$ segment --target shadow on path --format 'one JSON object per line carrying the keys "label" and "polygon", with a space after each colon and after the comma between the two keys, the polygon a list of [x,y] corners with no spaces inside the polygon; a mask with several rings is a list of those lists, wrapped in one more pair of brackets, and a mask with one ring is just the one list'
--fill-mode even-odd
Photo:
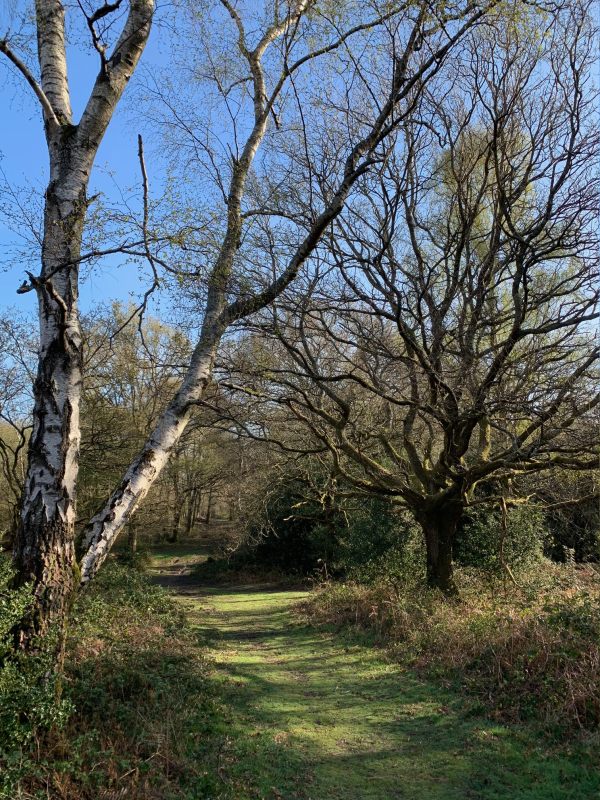
{"label": "shadow on path", "polygon": [[307,593],[264,586],[227,587],[199,586],[181,565],[164,564],[156,578],[180,599],[197,630],[202,646],[208,646],[215,661],[214,676],[229,716],[224,773],[235,788],[231,797],[279,800],[550,800],[591,800],[600,797],[600,779],[576,762],[547,753],[539,741],[472,713],[461,696],[387,661],[380,651],[344,637],[307,627],[294,609]]}

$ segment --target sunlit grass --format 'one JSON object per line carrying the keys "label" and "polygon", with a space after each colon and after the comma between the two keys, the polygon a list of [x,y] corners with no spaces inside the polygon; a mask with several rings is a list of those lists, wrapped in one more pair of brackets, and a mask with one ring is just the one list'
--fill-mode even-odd
{"label": "sunlit grass", "polygon": [[600,776],[578,758],[552,752],[528,730],[501,726],[478,715],[462,696],[387,661],[381,652],[365,643],[307,627],[293,610],[305,593],[247,587],[236,591],[216,589],[201,590],[197,598],[185,600],[187,613],[216,660],[215,676],[230,717],[225,774],[235,798],[275,798],[321,800],[348,800],[406,798],[413,800],[450,800],[468,798],[499,800],[585,799],[600,796]]}
{"label": "sunlit grass", "polygon": [[22,754],[20,786],[1,796],[7,800],[42,797],[60,800],[301,800],[592,800],[600,797],[600,772],[595,758],[583,748],[552,747],[528,725],[502,725],[488,717],[442,676],[429,677],[391,660],[366,637],[312,625],[299,608],[309,593],[253,584],[236,587],[202,586],[193,574],[193,565],[206,554],[175,546],[154,553],[154,571],[177,599],[177,604],[140,573],[114,564],[104,571],[74,611],[64,691],[77,710],[65,727],[40,736],[34,753]]}

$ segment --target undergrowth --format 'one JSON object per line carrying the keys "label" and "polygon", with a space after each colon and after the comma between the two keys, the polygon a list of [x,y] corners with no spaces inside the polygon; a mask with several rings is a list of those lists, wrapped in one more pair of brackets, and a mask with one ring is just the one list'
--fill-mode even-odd
{"label": "undergrowth", "polygon": [[520,587],[483,581],[479,572],[460,570],[461,601],[448,601],[437,593],[423,589],[404,590],[401,584],[383,578],[370,585],[353,582],[329,582],[312,595],[304,607],[312,623],[348,627],[372,633],[378,642],[389,648],[395,658],[434,675],[437,679],[462,686],[489,714],[504,721],[540,723],[547,734],[557,738],[577,734],[597,736],[600,729],[600,576],[590,567],[568,567],[541,562],[532,573],[520,577]]}
{"label": "undergrowth", "polygon": [[[44,664],[28,658],[26,663],[10,663],[0,673],[0,799],[13,800],[39,797],[54,800],[118,800],[167,800],[178,798],[219,797],[218,742],[212,735],[213,722],[224,715],[207,683],[207,667],[192,628],[187,625],[179,609],[163,590],[152,585],[144,575],[123,565],[109,563],[95,581],[93,587],[79,599],[71,623],[60,703],[52,681],[41,680]],[[23,600],[11,593],[3,593],[0,602],[12,604],[16,615]],[[3,619],[11,617],[3,606]]]}
{"label": "undergrowth", "polygon": [[277,567],[266,567],[247,562],[242,558],[236,558],[235,554],[231,558],[215,558],[210,557],[204,561],[195,565],[191,571],[192,576],[202,583],[220,585],[235,585],[239,586],[268,584],[281,587],[298,585],[306,582],[306,577],[301,575],[288,573]]}
{"label": "undergrowth", "polygon": [[10,800],[17,796],[16,790],[20,777],[34,766],[34,752],[38,749],[40,730],[58,730],[65,724],[73,710],[71,701],[62,695],[60,683],[52,668],[53,657],[57,644],[55,633],[50,631],[42,648],[36,646],[29,655],[13,650],[11,631],[27,611],[30,600],[29,586],[16,590],[10,588],[12,572],[8,558],[2,557],[0,561],[0,798]]}

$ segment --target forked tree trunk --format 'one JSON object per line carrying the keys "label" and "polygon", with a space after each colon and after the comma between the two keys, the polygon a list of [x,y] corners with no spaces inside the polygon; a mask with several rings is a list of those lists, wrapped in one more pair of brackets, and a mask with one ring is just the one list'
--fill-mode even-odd
{"label": "forked tree trunk", "polygon": [[454,579],[453,568],[453,547],[456,534],[462,514],[462,507],[458,504],[448,504],[425,509],[416,512],[416,517],[422,529],[426,547],[427,571],[427,584],[432,588],[436,588],[449,596],[456,596],[458,592]]}
{"label": "forked tree trunk", "polygon": [[33,426],[29,446],[20,525],[14,543],[14,558],[18,584],[33,583],[33,601],[31,609],[14,631],[17,646],[28,647],[38,634],[44,634],[52,622],[63,623],[76,581],[74,574],[74,531],[80,434],[79,409],[82,375],[82,347],[78,308],[78,277],[82,235],[87,209],[87,186],[95,155],[120,97],[139,60],[150,31],[154,0],[130,0],[130,12],[112,55],[105,57],[79,124],[72,122],[66,59],[64,9],[60,0],[35,0],[41,86],[29,75],[28,79],[42,105],[50,168],[49,182],[45,198],[41,275],[30,275],[30,284],[21,290],[35,290],[38,298],[40,337],[37,376],[34,386]]}

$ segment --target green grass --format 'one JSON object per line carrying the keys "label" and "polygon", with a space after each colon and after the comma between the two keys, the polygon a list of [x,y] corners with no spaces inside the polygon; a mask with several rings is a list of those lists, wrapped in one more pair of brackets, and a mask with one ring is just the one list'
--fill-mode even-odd
{"label": "green grass", "polygon": [[548,750],[531,730],[503,727],[474,713],[461,696],[387,661],[381,652],[365,643],[307,627],[293,610],[305,593],[248,587],[236,591],[212,588],[184,601],[189,617],[215,657],[215,676],[227,715],[227,735],[220,770],[225,785],[223,797],[298,800],[387,800],[398,797],[413,800],[589,800],[600,796],[600,775],[582,754]]}
{"label": "green grass", "polygon": [[76,710],[64,727],[35,731],[34,748],[15,750],[13,760],[0,761],[0,773],[12,764],[6,800],[124,800],[409,800],[592,800],[600,797],[600,774],[584,750],[551,749],[530,728],[500,726],[474,710],[459,692],[392,662],[368,641],[309,626],[296,607],[308,593],[259,586],[202,587],[189,573],[203,554],[173,547],[155,553],[154,567],[178,603],[138,572],[115,564],[108,565],[77,605],[72,622],[63,694]]}

